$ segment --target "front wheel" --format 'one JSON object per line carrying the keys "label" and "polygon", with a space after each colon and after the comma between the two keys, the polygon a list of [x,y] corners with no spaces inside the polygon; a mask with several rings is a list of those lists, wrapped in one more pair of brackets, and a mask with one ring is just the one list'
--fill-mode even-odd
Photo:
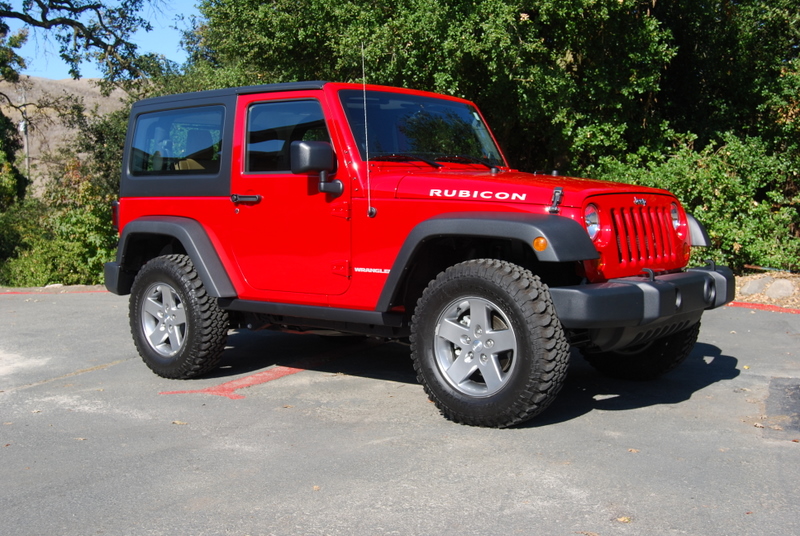
{"label": "front wheel", "polygon": [[693,326],[675,333],[652,341],[643,345],[616,351],[591,353],[587,352],[582,353],[586,360],[598,371],[608,376],[621,379],[643,381],[656,379],[677,367],[688,357],[696,342],[699,334],[700,326],[699,322]]}
{"label": "front wheel", "polygon": [[175,254],[154,258],[144,265],[135,278],[131,291],[129,320],[134,342],[144,362],[158,375],[167,378],[190,378],[204,374],[217,366],[226,342],[228,327],[228,315],[206,291],[191,261],[188,256]]}
{"label": "front wheel", "polygon": [[505,427],[520,423],[537,415],[551,403],[565,380],[569,359],[569,347],[554,309],[547,287],[529,271],[508,262],[483,259],[464,262],[447,269],[430,284],[418,302],[411,326],[412,357],[418,380],[445,417],[456,422],[479,426]]}

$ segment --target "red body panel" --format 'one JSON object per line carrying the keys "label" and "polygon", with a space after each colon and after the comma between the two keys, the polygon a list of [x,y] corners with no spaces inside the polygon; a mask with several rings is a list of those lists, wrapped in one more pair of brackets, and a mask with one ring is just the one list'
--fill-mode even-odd
{"label": "red body panel", "polygon": [[[181,216],[199,221],[212,241],[240,299],[370,310],[374,309],[395,260],[411,230],[421,222],[441,214],[460,212],[504,212],[549,214],[555,187],[563,189],[558,214],[582,222],[584,207],[591,202],[601,210],[601,231],[595,243],[601,254],[600,261],[586,263],[586,276],[595,281],[640,274],[644,267],[666,272],[686,266],[689,241],[682,207],[678,232],[670,232],[669,209],[675,198],[663,190],[575,178],[520,173],[503,166],[495,173],[482,164],[444,162],[438,169],[422,162],[369,162],[362,161],[337,91],[362,87],[344,84],[326,84],[322,90],[238,95],[232,150],[231,194],[261,196],[257,203],[234,203],[229,197],[128,197],[121,200],[119,208],[120,231],[130,220],[153,215]],[[317,175],[246,173],[244,164],[245,134],[248,107],[254,103],[312,98],[320,103],[336,156],[336,171],[331,177],[343,183],[344,193],[337,198],[317,191]],[[391,87],[391,92],[436,97],[466,103],[459,99]],[[632,208],[634,195],[648,209]],[[375,218],[368,215],[370,206],[377,211]],[[386,89],[368,85],[369,91]]]}

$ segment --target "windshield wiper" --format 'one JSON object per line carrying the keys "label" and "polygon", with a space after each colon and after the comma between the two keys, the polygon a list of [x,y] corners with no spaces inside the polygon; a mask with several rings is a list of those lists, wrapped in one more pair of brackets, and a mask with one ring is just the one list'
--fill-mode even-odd
{"label": "windshield wiper", "polygon": [[499,169],[497,166],[483,159],[469,155],[454,154],[456,155],[446,155],[435,157],[437,161],[451,162],[466,161],[483,165],[492,170]]}
{"label": "windshield wiper", "polygon": [[387,154],[381,154],[370,157],[369,161],[379,161],[383,160],[390,161],[419,161],[436,168],[444,167],[443,165],[429,158],[412,153],[389,153]]}

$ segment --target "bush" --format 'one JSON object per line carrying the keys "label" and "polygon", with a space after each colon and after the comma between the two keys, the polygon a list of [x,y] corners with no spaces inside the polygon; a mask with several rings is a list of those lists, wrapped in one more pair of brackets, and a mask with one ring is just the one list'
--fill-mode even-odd
{"label": "bush", "polygon": [[624,159],[605,158],[589,172],[598,178],[667,189],[679,197],[686,208],[706,227],[712,242],[710,250],[703,253],[703,260],[710,257],[740,271],[748,264],[791,270],[800,268],[800,195],[796,192],[797,162],[785,155],[769,154],[764,143],[756,138],[741,139],[727,133],[718,144],[711,144],[698,151],[694,149],[691,136],[681,140],[669,155],[654,158],[641,155],[630,155]]}
{"label": "bush", "polygon": [[57,283],[66,284],[97,284],[102,282],[103,264],[113,258],[117,239],[111,229],[110,198],[98,192],[98,188],[83,174],[83,166],[77,159],[66,164],[61,180],[52,180],[47,186],[44,199],[30,199],[12,206],[6,213],[0,215],[0,259],[6,258],[0,267],[0,284],[19,287],[40,286]]}

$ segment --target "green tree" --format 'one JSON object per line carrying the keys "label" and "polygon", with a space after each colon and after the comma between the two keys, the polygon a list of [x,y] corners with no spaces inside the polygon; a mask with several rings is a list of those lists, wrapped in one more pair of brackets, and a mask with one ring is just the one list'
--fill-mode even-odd
{"label": "green tree", "polygon": [[358,81],[362,78],[362,44],[368,82],[427,89],[457,95],[476,101],[486,114],[514,164],[525,169],[575,168],[596,161],[598,154],[623,154],[630,148],[657,141],[662,126],[650,120],[661,74],[674,53],[666,41],[669,35],[647,9],[649,2],[609,0],[551,0],[532,3],[520,0],[423,0],[377,1],[350,0],[334,2],[322,0],[207,0],[199,6],[206,20],[197,26],[192,41],[192,60],[188,73],[198,88],[311,79]]}
{"label": "green tree", "polygon": [[[45,196],[23,199],[27,182],[15,164],[15,153],[20,147],[19,135],[12,122],[0,112],[0,283],[18,285],[99,282],[103,261],[111,256],[114,239],[110,226],[109,202],[116,191],[119,160],[124,134],[124,118],[120,114],[101,119],[88,117],[82,112],[71,117],[81,133],[73,145],[63,150],[51,168],[55,172],[45,183]],[[174,67],[160,57],[138,54],[136,45],[130,39],[134,31],[150,28],[149,23],[137,14],[150,0],[124,0],[113,2],[98,2],[86,0],[26,0],[16,4],[0,1],[0,74],[3,80],[15,83],[26,62],[16,53],[30,30],[44,32],[58,42],[60,57],[70,66],[73,77],[79,77],[81,64],[88,61],[97,63],[104,72],[106,88],[116,85],[135,92],[150,91],[146,77],[168,73]],[[63,99],[54,106],[54,101],[16,104],[7,95],[0,93],[4,105],[14,107],[25,117],[29,108],[52,108],[62,112],[71,104]],[[22,31],[10,36],[7,22],[12,18],[25,23]]]}
{"label": "green tree", "polygon": [[774,186],[788,182],[795,173],[792,161],[781,155],[771,154],[766,143],[757,138],[739,138],[731,132],[721,136],[719,143],[707,145],[698,151],[694,147],[695,138],[691,136],[677,139],[673,150],[658,157],[650,156],[644,161],[635,154],[629,155],[624,159],[604,158],[591,172],[599,178],[668,189],[680,198],[697,219],[705,224],[711,240],[711,247],[698,262],[708,258],[723,262],[741,272],[748,264],[796,270],[800,267],[800,238],[790,231],[800,223],[797,207],[800,203],[800,195]]}
{"label": "green tree", "polygon": [[48,157],[50,174],[43,182],[43,196],[16,205],[4,215],[0,214],[0,244],[6,242],[5,251],[0,246],[0,260],[5,253],[6,260],[0,269],[0,284],[15,286],[39,286],[53,283],[72,284],[96,284],[102,282],[103,263],[112,259],[117,239],[111,228],[110,207],[118,192],[119,165],[127,126],[127,109],[102,116],[92,115],[77,107],[67,121],[79,131],[72,142]]}

